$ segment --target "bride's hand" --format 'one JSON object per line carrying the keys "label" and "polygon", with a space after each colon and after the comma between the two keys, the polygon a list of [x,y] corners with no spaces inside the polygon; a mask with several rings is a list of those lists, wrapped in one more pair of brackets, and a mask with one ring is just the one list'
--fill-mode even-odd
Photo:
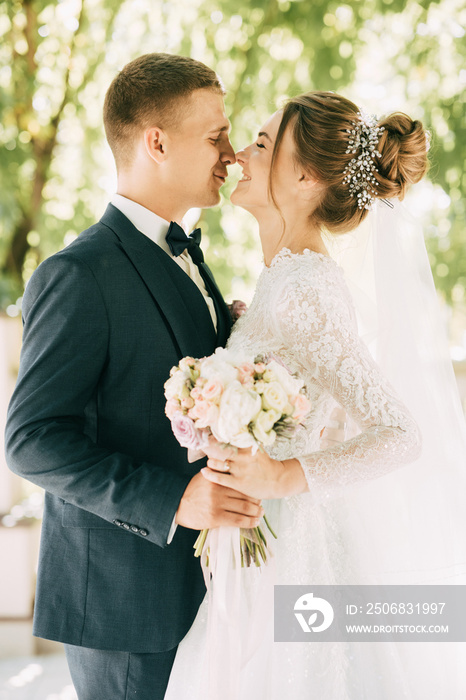
{"label": "bride's hand", "polygon": [[301,493],[309,489],[301,466],[298,460],[294,459],[279,461],[273,459],[264,452],[258,451],[253,455],[250,449],[239,449],[231,447],[225,447],[210,437],[209,446],[205,450],[208,457],[207,466],[200,471],[206,479],[214,483],[231,488],[251,497],[259,499],[274,499]]}

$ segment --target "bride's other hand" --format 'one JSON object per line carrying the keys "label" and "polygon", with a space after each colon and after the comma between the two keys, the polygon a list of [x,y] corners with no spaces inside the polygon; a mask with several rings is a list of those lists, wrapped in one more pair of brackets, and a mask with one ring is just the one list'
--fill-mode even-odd
{"label": "bride's other hand", "polygon": [[340,407],[336,407],[332,412],[325,426],[322,430],[320,434],[321,441],[320,445],[320,449],[323,450],[345,441],[346,437],[346,430],[347,426],[346,419],[346,411]]}
{"label": "bride's other hand", "polygon": [[232,447],[225,447],[210,437],[209,446],[205,450],[208,457],[207,467],[201,470],[202,475],[209,481],[238,491],[253,498],[262,499],[273,499],[298,494],[309,490],[302,467],[297,459],[290,459],[282,461],[274,460],[265,453],[259,450],[253,455],[250,449],[239,449]]}

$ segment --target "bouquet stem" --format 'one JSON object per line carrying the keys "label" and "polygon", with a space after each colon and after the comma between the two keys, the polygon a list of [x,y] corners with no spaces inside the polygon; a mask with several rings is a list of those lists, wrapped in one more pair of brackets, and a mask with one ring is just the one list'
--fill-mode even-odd
{"label": "bouquet stem", "polygon": [[[262,563],[266,562],[268,553],[267,540],[262,528],[259,526],[250,530],[244,529],[239,530],[240,543],[241,563],[242,568],[251,566],[253,562],[255,566],[260,567]],[[195,551],[194,556],[201,557],[204,548],[209,530],[204,528],[200,533],[193,547]],[[264,521],[273,537],[277,540],[277,537],[265,515],[263,515]]]}
{"label": "bouquet stem", "polygon": [[197,557],[201,556],[203,549],[209,530],[207,529],[203,529],[200,533],[193,546],[195,550],[195,552],[194,556]]}

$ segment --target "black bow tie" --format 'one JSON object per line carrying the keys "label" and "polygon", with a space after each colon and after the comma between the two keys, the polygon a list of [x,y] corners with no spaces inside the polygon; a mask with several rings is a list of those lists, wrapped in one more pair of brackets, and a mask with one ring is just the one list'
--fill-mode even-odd
{"label": "black bow tie", "polygon": [[201,230],[197,227],[188,237],[179,224],[175,222],[171,222],[166,236],[166,240],[172,254],[176,257],[182,254],[186,249],[197,266],[204,261],[204,257],[201,248],[200,250]]}

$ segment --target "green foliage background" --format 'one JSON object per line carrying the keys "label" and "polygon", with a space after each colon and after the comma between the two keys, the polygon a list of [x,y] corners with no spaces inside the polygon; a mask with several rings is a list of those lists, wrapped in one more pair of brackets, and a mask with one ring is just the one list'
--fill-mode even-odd
{"label": "green foliage background", "polygon": [[[221,76],[228,91],[226,102],[233,129],[231,138],[236,149],[252,140],[261,122],[289,96],[316,88],[339,91],[370,112],[404,111],[423,120],[432,131],[432,165],[428,181],[418,187],[411,204],[424,219],[426,238],[436,283],[448,304],[464,305],[466,282],[465,206],[466,174],[466,60],[466,3],[462,0],[440,0],[436,2],[389,0],[355,0],[347,2],[312,0],[175,0],[171,2],[159,0],[3,0],[0,7],[0,306],[13,316],[22,287],[40,261],[62,247],[100,216],[116,182],[111,157],[102,132],[101,113],[104,91],[117,71],[128,61],[144,52],[161,51],[190,55],[212,66]],[[221,207],[203,213],[201,222],[208,245],[207,256],[226,295],[249,300],[261,259],[254,221],[244,212],[232,208],[226,197],[234,184],[232,176]]]}

